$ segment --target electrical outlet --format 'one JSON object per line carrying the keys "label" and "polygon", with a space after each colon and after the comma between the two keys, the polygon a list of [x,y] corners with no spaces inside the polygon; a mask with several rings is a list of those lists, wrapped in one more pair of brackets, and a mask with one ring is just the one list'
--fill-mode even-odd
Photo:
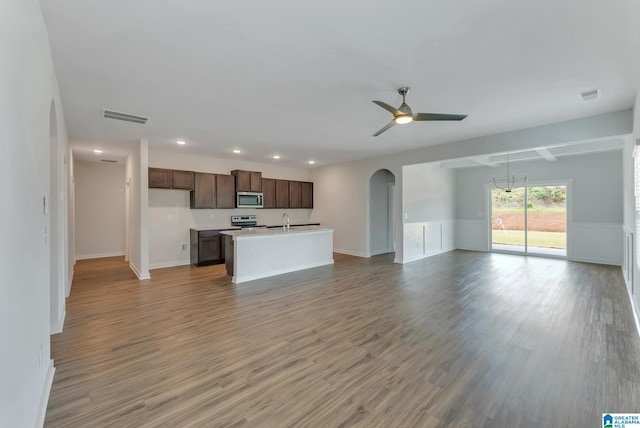
{"label": "electrical outlet", "polygon": [[38,360],[38,362],[40,369],[43,365],[44,360],[43,355],[43,347],[41,343],[39,347]]}
{"label": "electrical outlet", "polygon": [[210,214],[210,220],[214,220],[215,219],[215,215],[214,214]]}
{"label": "electrical outlet", "polygon": [[172,221],[173,219],[173,215],[169,214],[168,216],[167,214],[167,219],[168,221]]}
{"label": "electrical outlet", "polygon": [[188,243],[182,243],[181,247],[183,251],[188,249]]}

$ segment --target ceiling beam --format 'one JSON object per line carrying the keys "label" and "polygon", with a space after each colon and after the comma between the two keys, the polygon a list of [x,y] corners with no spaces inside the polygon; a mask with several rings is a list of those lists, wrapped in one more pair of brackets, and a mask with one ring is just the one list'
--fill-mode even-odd
{"label": "ceiling beam", "polygon": [[492,167],[496,167],[500,164],[493,162],[490,161],[489,156],[476,156],[469,158],[469,159],[481,165]]}
{"label": "ceiling beam", "polygon": [[549,161],[553,162],[557,161],[557,159],[548,149],[544,148],[539,148],[534,150],[546,160]]}

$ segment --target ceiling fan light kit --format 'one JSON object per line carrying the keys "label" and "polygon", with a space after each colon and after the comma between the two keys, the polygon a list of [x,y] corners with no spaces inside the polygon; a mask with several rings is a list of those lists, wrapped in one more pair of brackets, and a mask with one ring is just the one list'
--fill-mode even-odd
{"label": "ceiling fan light kit", "polygon": [[399,116],[394,119],[395,123],[398,124],[405,124],[409,123],[413,121],[413,117],[409,115],[405,115],[403,116]]}
{"label": "ceiling fan light kit", "polygon": [[413,113],[409,105],[406,105],[405,98],[411,88],[404,86],[398,89],[398,93],[402,96],[402,104],[397,109],[381,101],[372,101],[376,104],[393,114],[393,120],[372,135],[377,136],[396,124],[406,124],[415,121],[460,121],[467,117],[467,115],[447,114],[425,113]]}

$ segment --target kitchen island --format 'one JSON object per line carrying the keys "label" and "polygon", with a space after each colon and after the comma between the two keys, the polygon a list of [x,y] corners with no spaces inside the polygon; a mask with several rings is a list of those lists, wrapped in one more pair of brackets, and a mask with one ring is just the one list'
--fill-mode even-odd
{"label": "kitchen island", "polygon": [[262,228],[221,231],[225,241],[225,261],[228,275],[232,276],[232,282],[239,283],[300,270],[326,265],[333,264],[333,230],[315,226],[305,226],[288,229],[279,228],[269,229]]}

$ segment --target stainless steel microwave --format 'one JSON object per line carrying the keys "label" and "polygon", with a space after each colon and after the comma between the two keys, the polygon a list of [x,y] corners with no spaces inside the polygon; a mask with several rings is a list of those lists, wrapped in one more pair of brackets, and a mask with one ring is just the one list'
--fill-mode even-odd
{"label": "stainless steel microwave", "polygon": [[239,208],[263,208],[263,193],[259,192],[237,192],[236,207]]}

